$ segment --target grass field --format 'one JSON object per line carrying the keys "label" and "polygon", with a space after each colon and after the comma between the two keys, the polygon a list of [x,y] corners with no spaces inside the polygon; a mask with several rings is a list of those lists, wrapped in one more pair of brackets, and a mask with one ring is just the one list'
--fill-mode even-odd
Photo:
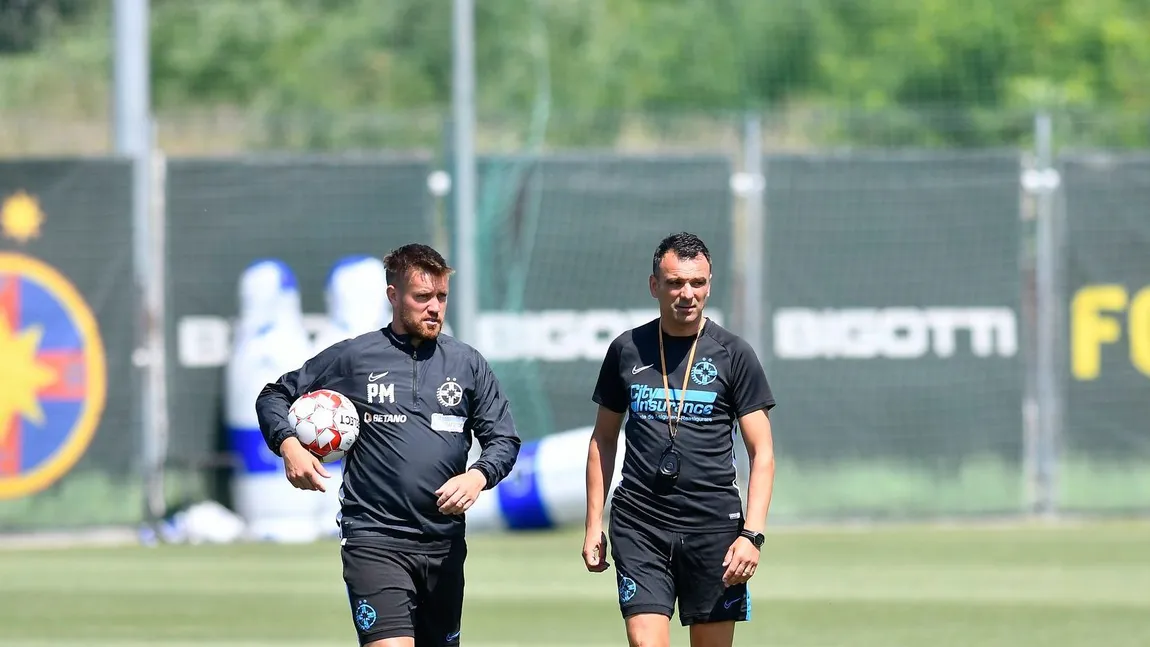
{"label": "grass field", "polygon": [[[1144,647],[1150,644],[1150,523],[1110,523],[1067,526],[1020,526],[955,529],[905,528],[773,531],[766,544],[762,566],[752,584],[753,620],[739,627],[735,644],[794,647]],[[0,550],[0,646],[173,647],[322,647],[355,644],[347,601],[342,587],[337,544],[314,545]],[[612,570],[599,576],[584,572],[579,556],[581,534],[565,533],[471,537],[463,642],[471,647],[623,645]],[[673,645],[686,645],[686,631],[673,624]]]}

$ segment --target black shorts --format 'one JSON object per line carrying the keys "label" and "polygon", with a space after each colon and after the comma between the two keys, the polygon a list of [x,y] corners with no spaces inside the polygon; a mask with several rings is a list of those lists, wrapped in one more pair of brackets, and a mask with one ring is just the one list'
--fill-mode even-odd
{"label": "black shorts", "polygon": [[343,573],[349,596],[353,620],[361,645],[374,641],[397,637],[414,637],[416,647],[446,647],[459,645],[464,591],[464,563],[467,551],[465,541],[461,539],[452,543],[450,552],[443,554],[426,554],[373,545],[345,545],[342,549]]}
{"label": "black shorts", "polygon": [[661,529],[613,511],[609,528],[610,551],[616,568],[620,607],[624,618],[643,613],[655,613],[672,617],[677,599],[679,606],[679,617],[683,626],[724,621],[745,621],[750,619],[751,604],[746,583],[726,587],[722,580],[725,569],[723,561],[727,552],[739,535],[739,527],[728,531],[700,533],[681,533]]}

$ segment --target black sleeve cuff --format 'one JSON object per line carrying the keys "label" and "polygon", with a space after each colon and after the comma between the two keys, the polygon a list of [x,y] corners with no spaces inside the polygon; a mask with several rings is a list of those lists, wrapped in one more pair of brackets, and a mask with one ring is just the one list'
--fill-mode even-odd
{"label": "black sleeve cuff", "polygon": [[490,470],[480,463],[476,463],[469,468],[480,472],[484,477],[486,482],[483,490],[490,490],[494,485]]}
{"label": "black sleeve cuff", "polygon": [[282,454],[280,448],[283,442],[294,435],[294,432],[289,429],[281,429],[274,432],[271,437],[271,451],[278,457],[282,458]]}

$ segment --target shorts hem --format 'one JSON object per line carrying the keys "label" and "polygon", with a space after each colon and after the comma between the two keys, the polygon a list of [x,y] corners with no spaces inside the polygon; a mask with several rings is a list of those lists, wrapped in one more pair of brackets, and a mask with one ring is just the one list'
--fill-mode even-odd
{"label": "shorts hem", "polygon": [[359,642],[361,647],[372,642],[394,638],[406,637],[415,638],[415,633],[414,628],[404,627],[397,627],[393,628],[384,628],[377,630],[370,630],[366,633],[362,632],[358,632]]}
{"label": "shorts hem", "polygon": [[461,546],[466,547],[466,540],[464,536],[439,536],[432,538],[412,538],[394,535],[360,533],[352,536],[345,536],[341,538],[341,548],[367,547],[372,548],[381,548],[406,554],[434,556],[438,557],[450,554]]}
{"label": "shorts hem", "polygon": [[680,615],[680,619],[681,625],[685,627],[695,625],[728,622],[744,622],[749,621],[749,617],[745,616],[727,617],[716,617],[709,614],[697,614],[685,616]]}
{"label": "shorts hem", "polygon": [[643,605],[635,605],[622,608],[621,610],[623,618],[626,619],[636,615],[645,614],[656,614],[663,615],[669,618],[673,616],[673,609],[663,605],[649,604]]}

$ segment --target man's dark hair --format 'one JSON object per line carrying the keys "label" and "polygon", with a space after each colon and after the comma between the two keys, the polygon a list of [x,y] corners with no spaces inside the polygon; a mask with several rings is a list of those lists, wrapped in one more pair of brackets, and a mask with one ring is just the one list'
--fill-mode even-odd
{"label": "man's dark hair", "polygon": [[386,272],[387,284],[402,287],[402,282],[406,277],[408,272],[414,269],[439,277],[451,274],[454,270],[449,266],[441,254],[433,248],[424,244],[412,243],[400,247],[387,254],[383,260]]}
{"label": "man's dark hair", "polygon": [[702,254],[710,265],[711,259],[709,250],[704,242],[697,235],[687,232],[679,232],[668,236],[661,240],[654,253],[652,265],[652,274],[658,277],[658,268],[661,261],[668,252],[674,252],[679,259],[688,260],[693,259]]}

